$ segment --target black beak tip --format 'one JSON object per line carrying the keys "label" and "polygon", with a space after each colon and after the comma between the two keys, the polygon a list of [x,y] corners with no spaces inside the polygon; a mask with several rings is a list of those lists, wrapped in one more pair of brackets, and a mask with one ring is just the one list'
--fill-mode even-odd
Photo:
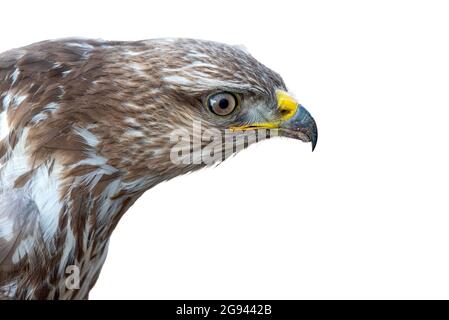
{"label": "black beak tip", "polygon": [[311,139],[312,149],[312,153],[315,149],[317,144],[318,137],[318,133],[316,129],[315,132],[313,132]]}

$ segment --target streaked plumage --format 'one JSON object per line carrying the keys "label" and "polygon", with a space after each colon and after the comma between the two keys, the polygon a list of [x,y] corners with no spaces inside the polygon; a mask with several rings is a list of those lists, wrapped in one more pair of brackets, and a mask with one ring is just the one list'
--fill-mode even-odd
{"label": "streaked plumage", "polygon": [[[253,129],[279,129],[280,134],[316,143],[317,134],[314,121],[303,107],[293,107],[291,115],[285,116],[279,106],[279,93],[287,90],[280,76],[257,61],[244,50],[237,47],[212,42],[187,39],[163,39],[133,42],[112,42],[92,40],[67,39],[39,43],[0,54],[0,299],[85,299],[97,279],[106,256],[109,238],[120,218],[139,196],[158,183],[211,164],[200,161],[174,163],[169,155],[176,143],[170,138],[174,130],[184,129],[200,141],[200,146],[207,146],[210,141],[203,141],[192,132],[192,123],[200,122],[203,130],[214,130],[240,137]],[[240,109],[229,116],[220,117],[207,111],[203,102],[210,94],[220,91],[231,92],[242,98]],[[72,264],[80,268],[80,289],[68,289],[66,283],[66,268]],[[235,147],[223,146],[224,152],[215,162],[223,160],[235,152]]]}

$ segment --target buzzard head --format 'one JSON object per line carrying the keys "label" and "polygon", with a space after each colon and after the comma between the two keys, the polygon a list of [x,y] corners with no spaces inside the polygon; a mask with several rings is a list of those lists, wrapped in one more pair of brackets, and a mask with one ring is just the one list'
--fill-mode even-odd
{"label": "buzzard head", "polygon": [[[312,151],[317,143],[317,128],[314,120],[307,110],[290,95],[281,77],[258,61],[242,48],[214,42],[188,39],[161,39],[143,42],[141,47],[122,48],[105,68],[103,78],[94,80],[98,92],[104,92],[110,97],[112,106],[105,115],[106,122],[90,131],[104,144],[103,153],[106,158],[117,160],[114,166],[130,172],[135,172],[136,177],[148,177],[146,182],[150,185],[223,160],[252,143],[274,136],[284,136],[312,143]],[[117,117],[112,118],[111,112],[119,113]],[[103,93],[100,99],[105,98]]]}

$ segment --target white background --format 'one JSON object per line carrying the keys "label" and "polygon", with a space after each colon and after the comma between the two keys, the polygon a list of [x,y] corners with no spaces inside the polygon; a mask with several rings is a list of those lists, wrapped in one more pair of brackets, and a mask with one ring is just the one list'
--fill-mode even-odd
{"label": "white background", "polygon": [[200,38],[245,45],[255,57],[281,74],[289,87],[314,116],[319,126],[319,142],[315,153],[310,153],[310,146],[294,140],[270,140],[251,147],[214,169],[208,169],[164,183],[147,192],[124,217],[112,237],[109,255],[99,280],[91,295],[93,299],[146,298],[156,299],[235,298],[271,299],[284,298],[449,298],[449,209],[448,200],[449,162],[448,140],[449,136],[449,8],[446,1],[198,1],[42,1],[3,1],[1,6],[0,31],[0,51],[45,39],[73,36],[126,40],[171,36]]}

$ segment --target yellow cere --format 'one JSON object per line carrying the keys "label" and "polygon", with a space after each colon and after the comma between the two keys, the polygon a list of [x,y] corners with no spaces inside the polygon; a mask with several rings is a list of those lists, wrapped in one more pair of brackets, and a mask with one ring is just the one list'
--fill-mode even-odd
{"label": "yellow cere", "polygon": [[299,105],[297,101],[286,92],[281,90],[277,90],[276,92],[278,104],[278,109],[281,111],[282,115],[282,121],[286,121],[293,117],[297,110],[298,106]]}
{"label": "yellow cere", "polygon": [[281,114],[281,118],[272,122],[258,123],[250,124],[238,127],[231,127],[230,130],[232,131],[247,130],[251,130],[263,128],[269,129],[278,128],[280,123],[288,120],[294,116],[296,112],[299,105],[297,101],[286,92],[281,90],[277,90],[276,93],[278,105],[278,108]]}

